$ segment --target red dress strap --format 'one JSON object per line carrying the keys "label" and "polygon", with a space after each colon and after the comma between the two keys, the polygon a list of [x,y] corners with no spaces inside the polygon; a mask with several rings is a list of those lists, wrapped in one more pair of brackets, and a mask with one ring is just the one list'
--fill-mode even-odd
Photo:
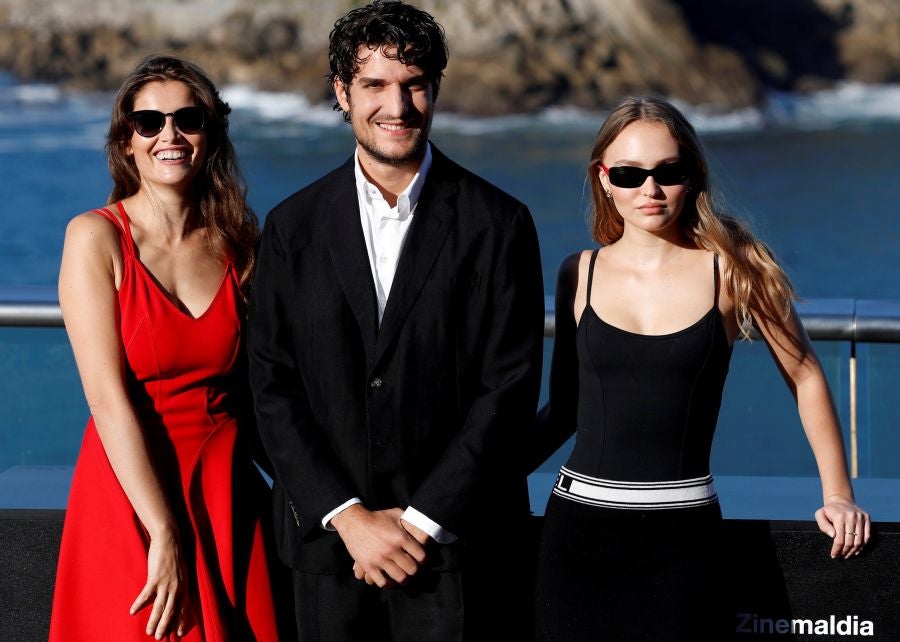
{"label": "red dress strap", "polygon": [[108,207],[91,210],[95,213],[105,218],[115,225],[120,233],[121,247],[126,256],[133,256],[135,255],[133,238],[131,232],[129,219],[121,202],[116,203],[121,219],[117,217]]}

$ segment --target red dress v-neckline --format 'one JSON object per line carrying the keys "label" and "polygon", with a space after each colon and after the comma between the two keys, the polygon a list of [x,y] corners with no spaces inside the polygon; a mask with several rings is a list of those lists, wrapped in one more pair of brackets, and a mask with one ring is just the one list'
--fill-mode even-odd
{"label": "red dress v-neckline", "polygon": [[122,246],[125,259],[132,261],[151,285],[151,289],[155,290],[175,312],[182,315],[189,320],[198,321],[205,317],[218,300],[232,269],[231,261],[226,261],[222,277],[217,288],[208,304],[200,315],[195,315],[186,304],[162,285],[159,280],[140,258],[131,228],[130,221],[122,201],[115,203],[121,219],[121,223],[116,221],[123,236],[122,241]]}

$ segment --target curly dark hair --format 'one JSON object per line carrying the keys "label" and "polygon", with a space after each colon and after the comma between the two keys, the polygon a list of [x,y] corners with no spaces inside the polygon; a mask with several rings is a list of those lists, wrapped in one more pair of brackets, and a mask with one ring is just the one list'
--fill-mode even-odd
{"label": "curly dark hair", "polygon": [[[370,4],[350,11],[336,21],[329,37],[329,54],[330,72],[328,79],[332,88],[335,80],[339,80],[348,87],[368,57],[359,57],[359,49],[362,44],[371,49],[379,49],[384,57],[422,68],[432,87],[433,96],[436,100],[449,55],[443,27],[430,14],[398,0],[375,0]],[[342,111],[340,105],[335,101],[334,110]],[[344,113],[344,119],[349,122],[349,114]]]}

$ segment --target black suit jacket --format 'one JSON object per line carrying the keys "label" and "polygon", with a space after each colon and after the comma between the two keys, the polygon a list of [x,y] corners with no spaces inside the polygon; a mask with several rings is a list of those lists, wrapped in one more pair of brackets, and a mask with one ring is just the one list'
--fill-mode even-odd
{"label": "black suit jacket", "polygon": [[544,307],[538,243],[531,216],[524,205],[451,161],[433,147],[433,162],[414,214],[380,327],[374,286],[360,221],[353,160],[285,200],[268,214],[261,242],[250,309],[248,333],[251,384],[261,436],[275,469],[276,533],[281,558],[296,569],[324,573],[348,570],[353,563],[336,533],[321,529],[322,516],[356,495],[370,509],[412,506],[460,537],[460,547],[443,547],[439,563],[456,564],[456,549],[486,545],[485,534],[521,536],[529,508],[523,461],[525,435],[534,416],[540,380]]}

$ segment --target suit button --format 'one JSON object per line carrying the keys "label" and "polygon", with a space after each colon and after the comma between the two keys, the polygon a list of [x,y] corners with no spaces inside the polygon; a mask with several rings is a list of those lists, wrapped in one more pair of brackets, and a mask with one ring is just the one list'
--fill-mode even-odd
{"label": "suit button", "polygon": [[381,388],[383,384],[383,380],[381,378],[375,377],[377,378],[372,379],[369,384],[371,388],[376,389],[377,389]]}

